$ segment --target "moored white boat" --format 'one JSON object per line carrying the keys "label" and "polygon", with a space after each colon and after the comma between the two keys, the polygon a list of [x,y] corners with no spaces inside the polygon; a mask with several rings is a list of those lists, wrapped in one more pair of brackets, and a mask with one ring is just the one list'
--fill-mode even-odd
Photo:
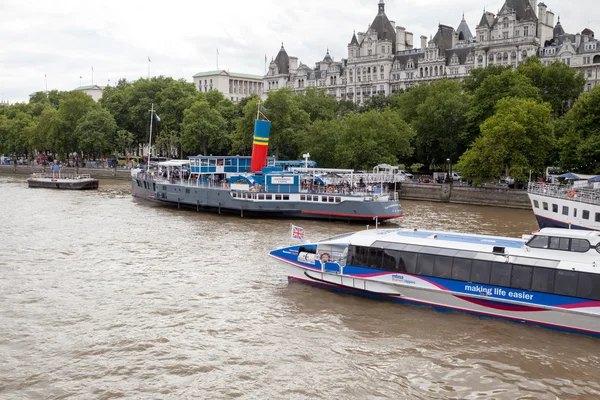
{"label": "moored white boat", "polygon": [[270,255],[283,263],[288,279],[344,292],[417,305],[426,305],[443,310],[460,311],[482,316],[498,318],[600,337],[600,233],[586,231],[547,228],[522,239],[408,229],[370,230],[333,237],[316,243],[297,245],[271,251]]}
{"label": "moored white boat", "polygon": [[594,187],[597,185],[577,186],[530,182],[528,188],[528,195],[531,202],[532,208],[540,228],[551,227],[600,231],[600,188]]}

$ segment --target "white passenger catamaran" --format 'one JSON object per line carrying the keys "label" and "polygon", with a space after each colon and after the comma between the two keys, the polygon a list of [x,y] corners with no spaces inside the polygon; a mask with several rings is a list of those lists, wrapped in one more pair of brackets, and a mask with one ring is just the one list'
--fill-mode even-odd
{"label": "white passenger catamaran", "polygon": [[302,282],[335,290],[403,303],[432,306],[438,309],[460,311],[482,316],[499,318],[600,337],[600,232],[547,228],[521,239],[412,229],[370,230],[333,237],[316,243],[296,245],[271,251],[270,255],[283,263],[289,280]]}

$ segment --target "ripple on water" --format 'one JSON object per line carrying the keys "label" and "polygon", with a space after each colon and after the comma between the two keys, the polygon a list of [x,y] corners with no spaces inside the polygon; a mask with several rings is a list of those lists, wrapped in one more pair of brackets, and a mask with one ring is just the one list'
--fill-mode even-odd
{"label": "ripple on water", "polygon": [[[280,266],[267,256],[268,249],[288,244],[290,222],[302,225],[311,240],[361,229],[365,226],[338,223],[245,219],[158,207],[130,198],[128,183],[102,181],[100,191],[73,193],[26,189],[23,178],[1,177],[0,182],[0,224],[3,228],[0,273],[0,398],[170,398],[417,399],[513,399],[600,398],[600,351],[596,340],[493,320],[336,294],[287,281]],[[402,203],[406,216],[396,226],[517,236],[535,229],[535,220],[529,211],[407,201]]]}

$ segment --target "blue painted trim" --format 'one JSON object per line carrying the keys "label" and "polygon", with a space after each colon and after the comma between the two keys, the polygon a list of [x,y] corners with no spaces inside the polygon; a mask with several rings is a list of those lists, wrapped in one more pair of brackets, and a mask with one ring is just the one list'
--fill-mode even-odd
{"label": "blue painted trim", "polygon": [[[540,228],[570,228],[568,223],[535,214],[536,219]],[[579,225],[571,224],[571,229],[584,230],[596,231],[596,229],[591,228]]]}

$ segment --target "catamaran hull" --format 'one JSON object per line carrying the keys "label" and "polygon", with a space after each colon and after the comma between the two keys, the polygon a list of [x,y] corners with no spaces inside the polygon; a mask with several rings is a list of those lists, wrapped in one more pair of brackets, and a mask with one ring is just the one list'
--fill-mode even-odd
{"label": "catamaran hull", "polygon": [[488,300],[477,297],[458,294],[445,290],[430,290],[403,285],[386,283],[344,275],[328,273],[277,257],[272,256],[283,264],[289,281],[294,281],[340,292],[384,300],[390,300],[398,303],[425,306],[429,306],[440,311],[455,311],[467,313],[482,317],[498,318],[510,321],[535,325],[557,330],[600,337],[600,307],[590,308],[585,312],[537,306],[530,306],[506,302]]}
{"label": "catamaran hull", "polygon": [[373,219],[377,217],[379,221],[383,221],[402,217],[402,211],[398,201],[343,201],[338,203],[312,202],[304,202],[291,200],[283,201],[259,201],[233,198],[230,190],[179,185],[165,185],[149,181],[143,181],[141,186],[138,182],[139,179],[132,179],[132,195],[137,198],[151,200],[156,203],[200,211],[205,211],[238,215],[242,217],[255,217],[307,219],[316,219],[332,221],[369,222],[374,223]]}

